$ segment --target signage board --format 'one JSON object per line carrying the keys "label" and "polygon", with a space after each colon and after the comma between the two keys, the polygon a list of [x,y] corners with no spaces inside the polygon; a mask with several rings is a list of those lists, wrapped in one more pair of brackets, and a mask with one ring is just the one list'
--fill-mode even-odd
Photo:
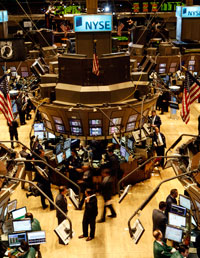
{"label": "signage board", "polygon": [[200,16],[200,6],[186,6],[182,7],[178,6],[176,9],[176,17],[189,18],[199,18]]}
{"label": "signage board", "polygon": [[76,15],[78,16],[74,16],[74,31],[77,32],[101,32],[112,31],[112,15]]}
{"label": "signage board", "polygon": [[7,10],[0,10],[0,23],[3,22],[7,22],[8,20],[8,14]]}

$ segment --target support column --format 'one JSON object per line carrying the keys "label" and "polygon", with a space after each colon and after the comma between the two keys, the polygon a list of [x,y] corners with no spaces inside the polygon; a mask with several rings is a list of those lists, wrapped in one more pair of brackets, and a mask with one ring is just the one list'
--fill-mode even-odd
{"label": "support column", "polygon": [[186,0],[186,6],[192,6],[193,4],[193,0]]}
{"label": "support column", "polygon": [[87,14],[97,14],[98,0],[86,0]]}

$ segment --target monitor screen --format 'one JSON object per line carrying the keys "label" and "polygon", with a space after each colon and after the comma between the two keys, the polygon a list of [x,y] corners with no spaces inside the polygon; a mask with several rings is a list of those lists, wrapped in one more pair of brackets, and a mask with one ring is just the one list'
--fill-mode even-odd
{"label": "monitor screen", "polygon": [[130,122],[132,123],[127,123],[127,126],[126,131],[129,132],[134,130],[135,128],[136,123],[134,122]]}
{"label": "monitor screen", "polygon": [[146,140],[146,138],[145,134],[143,130],[136,130],[138,131],[133,131],[132,134],[135,141],[137,143],[141,141]]}
{"label": "monitor screen", "polygon": [[74,126],[81,127],[81,121],[78,119],[71,119],[69,120],[70,126]]}
{"label": "monitor screen", "polygon": [[16,72],[16,67],[10,67],[11,72]]}
{"label": "monitor screen", "polygon": [[27,231],[31,231],[32,230],[31,223],[31,219],[23,219],[19,220],[15,220],[11,221],[13,222],[13,232]]}
{"label": "monitor screen", "polygon": [[126,154],[126,148],[122,146],[120,146],[120,155],[125,158]]}
{"label": "monitor screen", "polygon": [[168,223],[171,225],[178,227],[185,227],[186,225],[186,217],[178,215],[178,214],[173,213],[169,212],[168,215]]}
{"label": "monitor screen", "polygon": [[182,216],[186,216],[186,208],[173,204],[172,203],[170,212],[175,213]]}
{"label": "monitor screen", "polygon": [[60,124],[63,125],[63,122],[61,118],[59,117],[57,117],[53,116],[53,119],[56,124]]}
{"label": "monitor screen", "polygon": [[30,74],[26,71],[22,71],[24,72],[21,72],[21,76],[24,77],[28,77],[29,75]]}
{"label": "monitor screen", "polygon": [[182,241],[183,230],[182,229],[173,227],[169,225],[167,225],[166,228],[165,234],[165,238],[176,242],[181,243]]}
{"label": "monitor screen", "polygon": [[119,133],[119,127],[115,126],[111,127],[109,127],[109,135],[111,135],[115,133]]}
{"label": "monitor screen", "polygon": [[191,200],[189,199],[190,198],[180,194],[179,197],[179,205],[186,208],[186,209],[190,210],[191,208]]}
{"label": "monitor screen", "polygon": [[63,160],[63,153],[62,152],[60,153],[56,156],[57,158],[57,163],[60,164]]}
{"label": "monitor screen", "polygon": [[16,210],[17,206],[17,200],[12,200],[14,201],[9,202],[7,206],[8,208],[8,213],[13,212],[11,211]]}
{"label": "monitor screen", "polygon": [[44,138],[44,132],[34,132],[34,135],[38,137],[39,140],[43,140]]}
{"label": "monitor screen", "polygon": [[[122,118],[112,118],[110,122],[110,126],[116,125],[120,125],[122,120]],[[112,121],[112,122],[111,123],[111,121]]]}
{"label": "monitor screen", "polygon": [[37,245],[41,244],[46,243],[46,238],[45,231],[34,231],[32,232],[28,232],[27,235],[28,244],[31,246],[32,245]]}
{"label": "monitor screen", "polygon": [[17,210],[12,211],[12,215],[13,219],[20,219],[25,218],[25,214],[27,213],[26,207],[21,207],[23,208],[15,209]]}
{"label": "monitor screen", "polygon": [[34,126],[34,130],[35,132],[42,131],[44,130],[44,126],[43,123],[35,123]]}
{"label": "monitor screen", "polygon": [[193,72],[193,75],[196,76],[198,75],[198,72]]}
{"label": "monitor screen", "polygon": [[18,112],[17,105],[18,104],[14,103],[16,102],[11,100],[12,105],[12,109],[13,113],[17,113]]}
{"label": "monitor screen", "polygon": [[166,73],[166,69],[162,68],[160,70],[159,68],[159,73]]}
{"label": "monitor screen", "polygon": [[125,158],[126,161],[128,162],[130,154],[126,151]]}
{"label": "monitor screen", "polygon": [[161,63],[160,62],[159,67],[162,68],[166,67],[166,63]]}
{"label": "monitor screen", "polygon": [[195,60],[190,60],[188,64],[191,65],[195,65]]}
{"label": "monitor screen", "polygon": [[59,142],[56,146],[56,155],[60,153],[61,151],[62,153],[62,144],[60,143]]}
{"label": "monitor screen", "polygon": [[132,150],[133,148],[133,141],[129,139],[128,138],[127,144],[128,148]]}
{"label": "monitor screen", "polygon": [[102,120],[96,119],[94,120],[89,120],[89,122],[90,126],[95,127],[93,126],[98,126],[98,127],[102,125]]}
{"label": "monitor screen", "polygon": [[26,232],[22,233],[17,233],[9,234],[8,237],[9,247],[16,247],[20,246],[22,241],[25,240],[23,241],[27,241]]}
{"label": "monitor screen", "polygon": [[55,135],[49,132],[48,133],[48,139],[55,139]]}
{"label": "monitor screen", "polygon": [[56,130],[57,132],[61,133],[65,133],[65,129],[63,125],[55,124]]}
{"label": "monitor screen", "polygon": [[102,134],[102,128],[96,127],[92,128],[90,128],[90,136],[101,136]]}
{"label": "monitor screen", "polygon": [[177,63],[171,63],[170,67],[174,67],[174,69],[177,65]]}
{"label": "monitor screen", "polygon": [[194,66],[190,65],[188,66],[188,70],[193,71],[194,70]]}
{"label": "monitor screen", "polygon": [[71,149],[70,148],[65,151],[66,159],[68,159],[71,155]]}
{"label": "monitor screen", "polygon": [[129,117],[128,123],[132,122],[137,120],[138,115],[136,114],[132,115]]}
{"label": "monitor screen", "polygon": [[65,150],[69,148],[70,148],[71,144],[71,139],[69,138],[65,140],[64,143],[64,148],[63,146],[64,150]]}
{"label": "monitor screen", "polygon": [[82,128],[80,127],[73,127],[69,128],[71,129],[71,134],[76,136],[81,135],[82,135]]}
{"label": "monitor screen", "polygon": [[123,143],[124,147],[126,143],[126,137],[124,136],[122,138],[121,136],[121,141],[120,141],[122,145]]}

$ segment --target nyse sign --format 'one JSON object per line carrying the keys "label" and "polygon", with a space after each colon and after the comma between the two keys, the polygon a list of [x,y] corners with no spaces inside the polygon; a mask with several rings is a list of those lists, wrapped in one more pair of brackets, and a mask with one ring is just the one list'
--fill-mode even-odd
{"label": "nyse sign", "polygon": [[74,16],[74,31],[77,32],[99,32],[112,31],[112,15],[82,15],[80,16]]}
{"label": "nyse sign", "polygon": [[184,7],[177,7],[176,11],[176,15],[177,17],[188,18],[196,18],[200,17],[200,6],[186,6]]}

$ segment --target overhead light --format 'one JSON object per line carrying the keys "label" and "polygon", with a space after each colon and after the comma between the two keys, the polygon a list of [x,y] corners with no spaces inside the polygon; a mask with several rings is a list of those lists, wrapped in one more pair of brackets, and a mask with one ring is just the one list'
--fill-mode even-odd
{"label": "overhead light", "polygon": [[97,112],[97,110],[94,106],[93,111],[93,112]]}
{"label": "overhead light", "polygon": [[118,106],[118,110],[122,110],[122,107],[120,106]]}
{"label": "overhead light", "polygon": [[108,6],[105,7],[105,12],[109,12],[110,11],[110,7]]}
{"label": "overhead light", "polygon": [[73,107],[70,107],[68,110],[70,113],[73,109]]}

